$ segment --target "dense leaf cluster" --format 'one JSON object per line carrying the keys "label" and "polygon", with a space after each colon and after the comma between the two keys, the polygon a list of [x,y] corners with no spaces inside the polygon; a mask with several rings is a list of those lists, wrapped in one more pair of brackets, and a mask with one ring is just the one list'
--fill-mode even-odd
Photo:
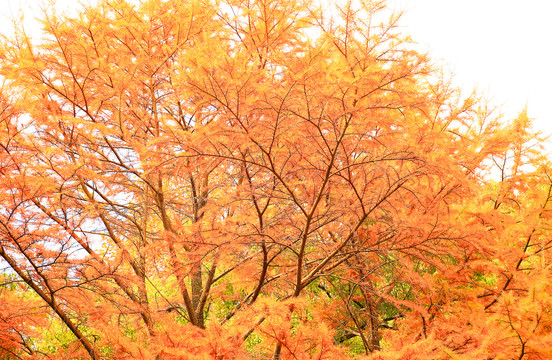
{"label": "dense leaf cluster", "polygon": [[549,239],[552,180],[525,113],[509,123],[501,120],[475,95],[463,98],[439,70],[394,29],[397,19],[382,2],[362,0],[329,7],[307,0],[262,0],[118,1],[104,0],[72,17],[45,11],[43,39],[33,42],[23,31],[3,40],[0,52],[0,359],[445,359],[552,358]]}

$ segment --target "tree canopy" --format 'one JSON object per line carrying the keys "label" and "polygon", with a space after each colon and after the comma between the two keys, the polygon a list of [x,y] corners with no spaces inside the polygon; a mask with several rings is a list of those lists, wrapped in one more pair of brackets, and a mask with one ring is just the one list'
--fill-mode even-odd
{"label": "tree canopy", "polygon": [[23,30],[1,40],[0,63],[0,359],[543,359],[552,357],[552,299],[550,247],[552,176],[526,112],[507,122],[474,93],[464,97],[426,54],[421,54],[397,28],[397,17],[380,1],[359,0],[325,7],[311,0],[258,0],[122,1],[103,0],[71,17],[47,8],[42,19],[43,37],[33,42]]}

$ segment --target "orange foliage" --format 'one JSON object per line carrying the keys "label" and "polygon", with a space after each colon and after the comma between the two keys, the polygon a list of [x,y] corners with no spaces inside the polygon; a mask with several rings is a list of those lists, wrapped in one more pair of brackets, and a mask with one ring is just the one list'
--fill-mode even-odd
{"label": "orange foliage", "polygon": [[475,95],[464,98],[395,28],[397,18],[379,1],[351,2],[323,10],[315,1],[278,0],[102,1],[71,18],[47,10],[43,19],[44,37],[34,44],[22,31],[4,41],[0,53],[2,88],[0,120],[0,254],[3,274],[0,286],[0,355],[6,358],[177,359],[422,359],[551,358],[549,227],[552,180],[530,132],[530,121],[524,113],[511,123],[503,122]]}

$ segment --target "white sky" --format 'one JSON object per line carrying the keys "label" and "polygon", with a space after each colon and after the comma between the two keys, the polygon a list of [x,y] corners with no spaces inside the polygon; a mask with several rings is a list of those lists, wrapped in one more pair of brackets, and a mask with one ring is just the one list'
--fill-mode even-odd
{"label": "white sky", "polygon": [[390,4],[406,11],[400,21],[405,31],[424,48],[429,50],[435,59],[441,59],[455,74],[454,81],[467,90],[476,87],[497,104],[502,105],[506,116],[516,116],[527,104],[529,116],[535,119],[535,127],[547,134],[552,133],[552,58],[552,22],[549,18],[552,14],[552,0],[390,0]]}
{"label": "white sky", "polygon": [[[403,33],[408,34],[424,48],[430,50],[433,58],[446,65],[455,74],[454,81],[468,92],[475,87],[494,100],[495,104],[503,105],[503,110],[507,116],[514,116],[527,104],[530,117],[536,118],[535,126],[547,134],[552,133],[552,113],[548,110],[552,103],[552,23],[550,19],[552,12],[552,0],[388,0],[391,6],[406,10],[401,21]],[[37,0],[0,0],[0,15],[18,14],[18,8],[23,10],[26,25],[32,33],[32,21],[38,12]],[[79,2],[75,0],[56,0],[61,10],[73,9]],[[4,16],[0,21],[0,32],[6,32],[10,25]]]}

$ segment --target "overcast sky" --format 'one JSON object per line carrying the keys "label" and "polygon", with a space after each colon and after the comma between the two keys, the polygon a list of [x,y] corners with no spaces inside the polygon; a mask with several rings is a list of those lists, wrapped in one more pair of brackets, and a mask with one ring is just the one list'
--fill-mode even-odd
{"label": "overcast sky", "polygon": [[434,58],[439,59],[449,67],[455,74],[454,78],[457,84],[468,90],[476,87],[486,95],[492,98],[496,104],[504,105],[504,112],[509,116],[516,116],[527,104],[529,116],[535,118],[535,126],[547,133],[552,133],[552,58],[552,22],[550,18],[552,11],[552,0],[391,0],[392,5],[406,10],[401,21],[404,32],[408,33],[425,48],[430,50]]}
{"label": "overcast sky", "polygon": [[[552,42],[550,38],[552,34],[552,0],[388,0],[391,6],[406,10],[401,21],[403,32],[408,34],[424,48],[430,50],[434,58],[444,64],[455,73],[454,81],[468,92],[475,87],[494,100],[494,104],[502,104],[506,116],[514,116],[527,104],[530,117],[536,118],[535,126],[547,133],[552,133],[552,114],[549,110],[552,100]],[[4,15],[15,14],[22,7],[28,28],[37,13],[37,0],[0,0],[0,13]],[[63,10],[75,7],[78,2],[74,0],[57,0],[58,6]],[[0,18],[0,31],[5,32],[9,28],[5,20]]]}

